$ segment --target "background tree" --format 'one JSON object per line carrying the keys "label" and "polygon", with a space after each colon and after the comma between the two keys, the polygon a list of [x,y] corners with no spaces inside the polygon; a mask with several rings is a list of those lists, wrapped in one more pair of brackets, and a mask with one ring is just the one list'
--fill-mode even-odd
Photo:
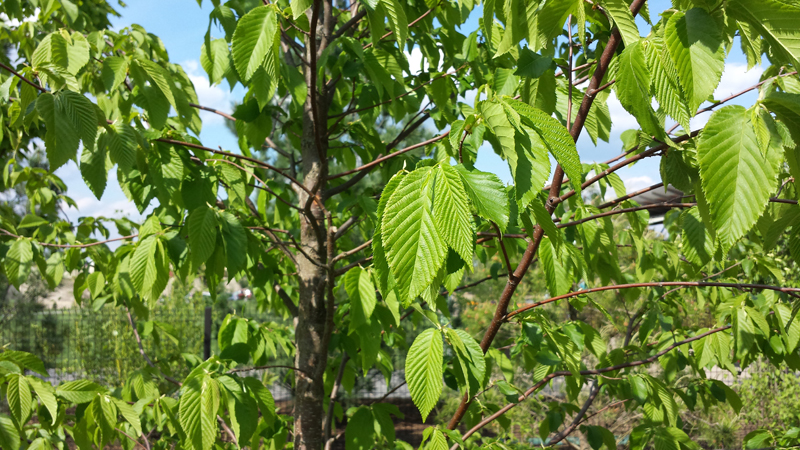
{"label": "background tree", "polygon": [[[477,4],[469,0],[400,2],[388,0],[349,3],[328,0],[214,1],[200,60],[212,83],[242,84],[247,90],[232,116],[218,112],[235,125],[239,152],[215,148],[197,139],[202,125],[194,86],[182,68],[171,62],[159,38],[134,25],[119,31],[109,31],[105,15],[115,13],[107,4],[69,0],[4,1],[0,9],[9,19],[27,22],[3,29],[3,40],[15,49],[15,61],[4,55],[2,97],[5,190],[24,182],[28,198],[28,214],[4,210],[3,271],[13,285],[24,283],[34,264],[52,286],[68,271],[76,272],[76,300],[88,289],[93,299],[125,306],[145,317],[167,285],[170,274],[186,281],[200,274],[212,293],[225,280],[247,277],[264,306],[296,318],[292,343],[281,340],[283,331],[229,316],[219,333],[222,354],[207,361],[194,361],[192,372],[181,382],[141,353],[151,367],[132,378],[130,388],[121,394],[84,381],[65,384],[53,390],[20,370],[42,370],[35,358],[10,351],[0,354],[11,417],[0,422],[0,447],[18,448],[21,441],[58,443],[66,430],[81,448],[101,447],[118,438],[150,444],[141,421],[163,428],[159,444],[210,449],[224,432],[229,443],[258,446],[261,439],[285,440],[290,428],[295,449],[318,449],[330,443],[339,368],[350,362],[365,373],[372,367],[386,368],[389,352],[405,352],[403,320],[412,314],[419,331],[406,353],[405,375],[414,402],[426,420],[442,393],[443,378],[453,381],[464,397],[446,428],[434,427],[424,434],[432,449],[476,445],[474,434],[554,379],[564,378],[567,400],[555,406],[544,434],[553,446],[580,428],[594,447],[617,447],[612,434],[603,428],[579,427],[597,397],[630,401],[646,418],[630,437],[632,446],[696,447],[679,426],[678,408],[727,402],[737,411],[740,399],[725,385],[705,379],[705,368],[715,364],[733,371],[761,357],[799,369],[800,324],[791,301],[800,289],[781,286],[783,279],[766,256],[779,237],[789,233],[788,248],[800,260],[797,195],[800,86],[795,72],[800,55],[800,4],[789,0],[677,0],[657,17],[644,1],[493,0],[483,4],[479,27],[467,35],[458,32]],[[70,224],[56,213],[61,202],[69,202],[52,171],[73,159],[98,199],[115,169],[120,187],[141,212],[153,208],[142,223],[115,219],[118,246],[112,250],[105,220],[91,217]],[[444,295],[457,289],[477,261],[501,260],[508,277],[491,321],[479,336],[453,326]],[[268,366],[270,349],[278,341],[294,358],[295,407],[292,417],[276,417],[270,392],[255,378],[239,377],[235,366],[249,362]],[[737,34],[750,64],[769,64],[752,108],[725,105],[728,100],[711,98]],[[591,297],[597,292],[620,291],[619,300],[632,311],[623,340],[607,340],[575,312],[568,320],[552,321],[542,307],[566,299],[578,311],[590,307],[608,315]],[[612,89],[642,129],[625,136],[625,153],[605,163],[582,165],[575,143],[584,129],[593,141],[610,138],[607,99]],[[637,205],[614,171],[648,157],[661,156],[662,182],[646,190],[672,185],[686,195],[659,205]],[[345,437],[350,448],[394,445],[388,409],[374,405],[353,411]],[[549,298],[524,303],[513,295],[535,260],[543,267]],[[508,163],[515,183],[508,188],[494,175],[473,168],[484,141]],[[709,321],[684,324],[680,314],[690,308],[672,293],[676,289],[692,289],[710,308]],[[648,232],[648,209],[682,209],[668,217],[669,241]],[[48,170],[23,165],[29,141],[44,141]],[[656,362],[689,373],[689,384],[635,369]],[[610,185],[619,198],[602,204],[592,204],[581,193],[597,184],[603,192]],[[479,397],[489,387],[501,389],[511,403],[492,410]],[[507,363],[531,373],[532,385],[516,386],[501,371]],[[152,379],[164,379],[179,387],[179,400],[160,394]],[[632,245],[637,263],[623,271],[617,245]],[[716,110],[703,130],[690,130],[690,119],[698,112]],[[408,141],[426,123],[442,131],[413,145]],[[797,433],[770,434],[758,442],[793,444]],[[423,67],[409,67],[405,49],[419,48]],[[743,259],[746,279],[728,279],[730,266]],[[32,390],[40,403],[37,425],[26,424],[34,409]],[[633,19],[639,15],[652,27],[644,38]],[[517,349],[512,360],[500,350],[511,339]],[[515,328],[517,337],[497,341],[501,329]],[[211,40],[210,27],[221,27],[226,37]],[[503,447],[489,438],[476,444]],[[73,416],[66,405],[81,404]]]}

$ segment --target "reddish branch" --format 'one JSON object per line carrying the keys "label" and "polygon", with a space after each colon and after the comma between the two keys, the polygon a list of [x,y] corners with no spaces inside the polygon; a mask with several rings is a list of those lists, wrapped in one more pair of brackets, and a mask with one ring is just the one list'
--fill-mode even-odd
{"label": "reddish branch", "polygon": [[41,92],[47,92],[47,89],[41,86],[40,85],[29,80],[17,72],[12,68],[4,64],[0,63],[0,67],[8,71],[26,83],[30,85],[35,88]]}
{"label": "reddish branch", "polygon": [[800,292],[800,288],[792,288],[761,284],[739,283],[703,282],[675,281],[673,282],[659,282],[637,283],[604,286],[576,291],[550,298],[534,303],[523,306],[505,315],[501,320],[506,321],[522,313],[537,307],[559,300],[602,291],[636,288],[657,287],[723,287],[744,290],[748,289],[769,290],[784,293],[796,293]]}
{"label": "reddish branch", "polygon": [[[624,369],[649,364],[653,362],[670,351],[676,348],[716,333],[730,329],[730,324],[729,325],[713,329],[699,335],[680,341],[645,359],[621,364],[614,366],[591,370],[584,370],[579,372],[580,376],[595,375],[599,375]],[[562,377],[573,376],[574,374],[568,371],[558,371],[547,375],[544,378],[522,394],[518,399],[518,403],[509,403],[502,408],[479,423],[465,433],[461,438],[465,440],[470,436],[510,410],[551,381],[553,378]],[[451,450],[457,449],[457,445],[454,445]]]}
{"label": "reddish branch", "polygon": [[663,182],[660,182],[649,187],[639,190],[618,198],[602,204],[597,207],[599,209],[604,209],[608,207],[613,206],[624,201],[659,188],[664,186]]}
{"label": "reddish branch", "polygon": [[[37,242],[37,244],[42,246],[56,248],[86,248],[104,244],[117,241],[131,239],[135,238],[139,235],[137,234],[130,235],[101,241],[84,244],[56,244],[40,242]],[[22,239],[24,237],[12,233],[4,229],[0,229],[0,233],[4,234],[11,237],[18,239]]]}
{"label": "reddish branch", "polygon": [[[533,260],[544,234],[542,227],[536,226],[533,234],[533,238],[528,245],[517,268],[509,279],[498,301],[494,316],[481,342],[481,347],[484,353],[489,349],[505,318],[508,306],[520,279],[524,276]],[[614,28],[606,46],[598,60],[596,68],[570,130],[573,140],[577,142],[595,97],[592,91],[598,88],[607,71],[611,61],[621,41],[621,36],[618,29]],[[556,169],[552,179],[549,200],[547,206],[549,212],[552,213],[556,206],[564,176],[563,170],[559,164]],[[466,412],[470,398],[465,395],[462,399],[461,403],[448,425],[448,429],[455,429]],[[646,0],[634,0],[631,5],[631,12],[635,16]]]}

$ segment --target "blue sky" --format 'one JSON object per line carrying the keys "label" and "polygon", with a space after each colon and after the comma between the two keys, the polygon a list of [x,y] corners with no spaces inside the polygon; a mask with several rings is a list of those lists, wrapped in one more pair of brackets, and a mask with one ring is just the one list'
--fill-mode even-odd
{"label": "blue sky", "polygon": [[[216,86],[209,86],[207,78],[199,63],[200,50],[208,24],[208,16],[212,8],[210,0],[204,0],[202,7],[198,7],[196,0],[136,0],[120,10],[122,17],[112,20],[114,29],[121,29],[135,23],[161,38],[173,62],[181,64],[196,86],[200,104],[230,112],[231,101],[243,96],[243,88],[239,84],[231,93],[226,81]],[[79,210],[68,210],[71,220],[81,216],[97,216],[118,217],[126,215],[135,220],[140,217],[134,206],[122,193],[116,181],[115,170],[110,174],[107,188],[101,200],[96,199],[86,186],[74,161],[56,171],[68,186],[68,193],[79,204]],[[596,148],[585,134],[577,144],[582,161],[603,161],[619,154],[621,149],[620,134],[624,130],[638,127],[634,118],[627,113],[612,94],[608,102],[613,122],[611,143],[599,142]],[[762,71],[758,66],[747,72],[746,62],[737,40],[726,62],[726,67],[720,85],[715,93],[715,98],[722,98],[757,83]],[[236,140],[226,127],[221,116],[201,111],[203,128],[200,138],[205,145],[237,151]],[[630,191],[651,185],[659,180],[659,158],[650,158],[618,172]],[[507,183],[513,182],[508,167],[488,146],[479,150],[478,167],[483,170],[494,172]],[[650,9],[652,17],[670,6],[670,2],[662,0],[650,0]],[[477,28],[477,18],[483,14],[478,7],[461,30],[466,33]],[[735,103],[751,106],[758,95],[754,92],[740,97]],[[650,27],[640,18],[636,18],[641,34],[646,35]],[[693,119],[693,129],[703,125],[710,114]],[[412,52],[411,67],[419,67],[418,52]],[[212,37],[223,37],[222,31],[212,26]]]}

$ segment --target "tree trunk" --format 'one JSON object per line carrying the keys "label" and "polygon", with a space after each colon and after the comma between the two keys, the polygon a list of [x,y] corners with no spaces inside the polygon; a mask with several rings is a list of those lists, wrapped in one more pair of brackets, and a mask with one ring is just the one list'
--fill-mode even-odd
{"label": "tree trunk", "polygon": [[[323,447],[324,387],[324,374],[327,363],[328,344],[331,330],[326,328],[329,324],[326,305],[326,296],[328,281],[328,272],[325,266],[328,260],[327,237],[328,232],[323,211],[318,203],[312,202],[310,206],[311,217],[300,214],[301,226],[300,244],[304,252],[297,252],[297,272],[299,280],[299,298],[297,327],[295,331],[296,349],[295,367],[301,369],[295,372],[296,387],[294,413],[294,449],[299,450],[319,450]],[[315,82],[307,68],[305,76],[309,91],[304,107],[303,127],[301,139],[301,151],[304,177],[301,183],[313,192],[323,192],[328,169],[325,130],[327,121],[326,92],[310,94]],[[309,195],[301,189],[298,194],[300,208],[305,208]],[[317,57],[307,45],[306,57],[310,60]],[[319,130],[319,138],[315,137],[315,123]],[[315,106],[318,116],[312,113]]]}

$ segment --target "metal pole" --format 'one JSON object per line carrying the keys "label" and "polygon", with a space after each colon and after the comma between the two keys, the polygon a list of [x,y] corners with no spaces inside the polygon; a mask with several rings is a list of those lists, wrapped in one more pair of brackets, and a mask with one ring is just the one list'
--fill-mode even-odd
{"label": "metal pole", "polygon": [[208,360],[211,355],[211,336],[212,314],[212,307],[205,307],[204,324],[204,339],[203,343],[204,355],[204,360]]}

